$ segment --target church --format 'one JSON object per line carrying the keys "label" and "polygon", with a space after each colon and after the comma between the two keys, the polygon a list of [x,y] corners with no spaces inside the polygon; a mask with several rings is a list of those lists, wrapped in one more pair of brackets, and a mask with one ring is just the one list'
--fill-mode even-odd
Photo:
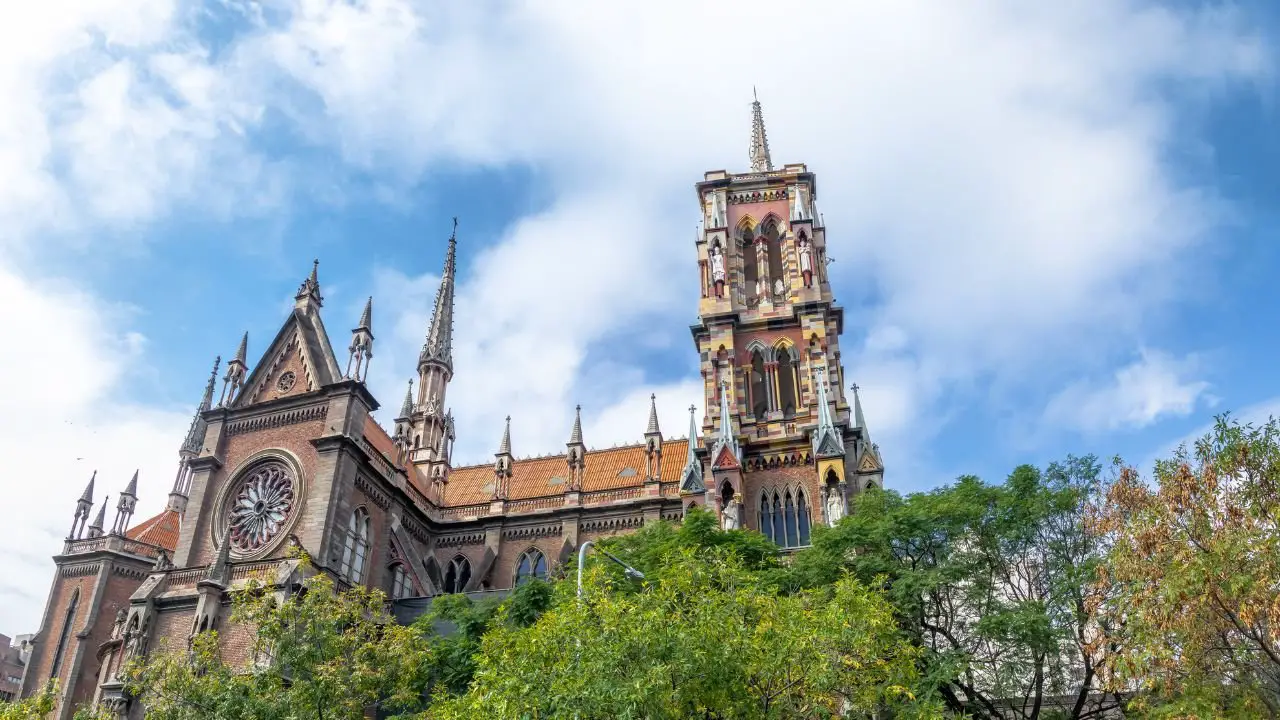
{"label": "church", "polygon": [[[178,456],[176,476],[163,513],[136,522],[137,474],[119,492],[109,525],[107,501],[94,504],[103,479],[91,477],[75,508],[21,686],[27,697],[57,678],[61,696],[56,718],[69,719],[80,704],[100,703],[124,719],[143,716],[116,676],[127,659],[166,647],[183,647],[197,633],[217,629],[224,658],[231,663],[247,659],[249,631],[228,622],[231,594],[251,580],[287,590],[307,571],[326,573],[341,587],[383,588],[392,601],[454,593],[499,593],[533,577],[546,577],[568,562],[581,543],[664,520],[678,522],[692,504],[713,510],[725,528],[758,530],[786,551],[808,545],[812,526],[838,521],[857,492],[883,485],[883,462],[869,435],[856,388],[845,379],[838,345],[844,317],[828,283],[825,226],[816,208],[816,178],[803,163],[773,166],[759,100],[753,104],[749,172],[709,171],[695,187],[703,222],[694,244],[700,320],[690,328],[704,381],[703,415],[691,405],[687,438],[664,436],[653,397],[648,418],[636,417],[637,443],[606,449],[589,449],[576,416],[561,454],[517,459],[508,417],[491,464],[453,465],[455,426],[447,395],[454,374],[453,333],[457,223],[448,242],[442,276],[416,370],[389,432],[370,415],[380,406],[364,382],[375,339],[371,298],[356,322],[344,355],[335,352],[322,318],[323,297],[316,265],[300,285],[293,308],[260,358],[250,365],[247,334],[220,373],[217,360]],[[301,568],[295,548],[312,558],[312,569]]]}

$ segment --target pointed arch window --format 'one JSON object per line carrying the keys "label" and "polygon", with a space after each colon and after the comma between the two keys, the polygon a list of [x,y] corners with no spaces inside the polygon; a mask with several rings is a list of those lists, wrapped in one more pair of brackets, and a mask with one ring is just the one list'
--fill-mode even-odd
{"label": "pointed arch window", "polygon": [[[787,284],[783,270],[781,247],[782,239],[776,221],[770,218],[764,226],[763,232],[767,245],[767,257],[769,268],[769,275],[772,285],[778,279],[783,279],[783,285]],[[770,287],[768,293],[773,294],[774,288]]]}
{"label": "pointed arch window", "polygon": [[759,350],[752,352],[750,375],[750,392],[753,415],[758,418],[763,418],[768,412],[770,405],[767,386],[768,382],[763,356]]}
{"label": "pointed arch window", "polygon": [[779,395],[778,404],[785,418],[792,418],[795,414],[797,402],[796,397],[797,376],[796,365],[790,348],[782,347],[777,354],[777,379]]}
{"label": "pointed arch window", "polygon": [[413,588],[406,569],[402,563],[395,563],[390,567],[391,587],[391,598],[395,600],[411,596]]}
{"label": "pointed arch window", "polygon": [[73,592],[70,602],[64,615],[64,619],[50,670],[50,678],[57,678],[74,623],[80,594],[79,588]]}
{"label": "pointed arch window", "polygon": [[443,590],[446,594],[463,593],[471,577],[469,561],[464,557],[460,555],[450,561],[445,573]]}
{"label": "pointed arch window", "polygon": [[517,565],[515,584],[520,585],[534,578],[542,580],[546,580],[547,568],[545,557],[538,549],[530,549],[521,555]]}
{"label": "pointed arch window", "polygon": [[758,271],[755,244],[755,233],[750,227],[746,227],[741,230],[739,249],[743,272],[743,284],[747,297],[755,298],[756,288],[758,281]]}
{"label": "pointed arch window", "polygon": [[782,548],[804,547],[810,544],[810,513],[803,490],[802,489],[766,490],[762,495],[760,505],[760,532]]}
{"label": "pointed arch window", "polygon": [[358,584],[363,580],[365,563],[368,554],[369,542],[369,518],[367,510],[363,507],[358,507],[353,511],[349,521],[344,542],[342,558],[340,570],[342,575],[353,584]]}

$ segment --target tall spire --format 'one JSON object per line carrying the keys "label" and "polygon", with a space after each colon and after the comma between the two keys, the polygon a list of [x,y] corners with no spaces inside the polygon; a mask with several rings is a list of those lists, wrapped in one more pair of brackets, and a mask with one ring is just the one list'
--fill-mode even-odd
{"label": "tall spire", "polygon": [[446,258],[439,288],[437,292],[433,314],[426,338],[419,359],[419,366],[432,361],[441,363],[452,371],[452,340],[454,293],[456,266],[456,239],[457,217],[453,221],[453,231],[448,242]]}
{"label": "tall spire", "polygon": [[685,492],[698,492],[705,491],[701,463],[697,456],[697,427],[695,419],[696,405],[689,406],[690,418],[688,437],[686,464],[682,471],[680,485],[680,491]]}
{"label": "tall spire", "polygon": [[730,462],[725,457],[724,449],[728,449],[733,458],[732,462],[740,467],[742,460],[742,452],[733,430],[733,420],[731,412],[729,396],[730,386],[729,381],[722,379],[720,387],[720,423],[715,444],[711,451],[712,468],[730,467]]}
{"label": "tall spire", "polygon": [[117,512],[111,533],[117,535],[124,535],[129,526],[130,521],[136,506],[137,494],[138,471],[136,469],[125,490],[120,494],[117,506]]}
{"label": "tall spire", "polygon": [[869,434],[860,400],[859,387],[856,383],[851,386],[854,394],[854,413],[855,427],[862,430],[864,437],[869,441]]}
{"label": "tall spire", "polygon": [[506,416],[504,431],[498,452],[494,455],[496,459],[494,468],[495,474],[494,490],[492,496],[494,500],[506,500],[509,493],[509,481],[513,472],[513,458],[511,454],[510,427],[510,416]]}
{"label": "tall spire", "polygon": [[216,356],[214,363],[201,400],[194,415],[185,440],[180,450],[180,454],[198,455],[203,442],[206,425],[201,415],[212,407],[212,398],[216,385],[218,368],[220,363],[220,356]]}
{"label": "tall spire", "polygon": [[831,457],[843,455],[845,451],[842,434],[834,425],[827,389],[826,368],[821,366],[817,371],[816,381],[817,385],[818,419],[818,426],[814,432],[812,441],[814,454],[818,457]]}
{"label": "tall spire", "polygon": [[651,394],[651,404],[649,417],[647,426],[645,431],[646,435],[653,434],[660,434],[658,418],[656,407],[656,394]]}
{"label": "tall spire", "polygon": [[749,153],[752,172],[763,172],[772,171],[773,167],[763,118],[761,105],[753,85],[752,122],[752,135]]}
{"label": "tall spire", "polygon": [[371,331],[371,311],[372,297],[369,296],[362,312],[357,329],[367,330]]}
{"label": "tall spire", "polygon": [[497,456],[511,456],[510,423],[511,417],[508,415],[505,419],[505,426]]}

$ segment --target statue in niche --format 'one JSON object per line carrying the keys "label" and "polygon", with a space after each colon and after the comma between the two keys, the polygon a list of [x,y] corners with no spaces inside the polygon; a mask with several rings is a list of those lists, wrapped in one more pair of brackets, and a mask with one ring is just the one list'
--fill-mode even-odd
{"label": "statue in niche", "polygon": [[723,530],[735,530],[741,528],[742,513],[742,497],[740,493],[735,493],[730,501],[724,508],[722,512],[722,526]]}
{"label": "statue in niche", "polygon": [[769,283],[769,266],[767,254],[767,241],[763,235],[756,240],[757,281],[756,295],[762,297],[768,293]]}
{"label": "statue in niche", "polygon": [[785,286],[782,279],[780,277],[774,281],[774,291],[775,295],[780,297],[784,295],[785,291]]}
{"label": "statue in niche", "polygon": [[425,412],[425,416],[430,417],[435,416],[438,410],[438,394],[433,393],[426,403]]}
{"label": "statue in niche", "polygon": [[812,250],[808,238],[802,235],[799,240],[799,249],[798,249],[800,269],[805,287],[812,287],[813,263]]}
{"label": "statue in niche", "polygon": [[724,256],[722,251],[717,241],[712,247],[710,252],[711,272],[714,289],[715,294],[717,298],[723,297],[723,291],[726,281],[726,272]]}
{"label": "statue in niche", "polygon": [[838,487],[833,486],[828,489],[826,501],[826,509],[828,525],[833,526],[837,524],[845,515],[845,504],[844,499]]}

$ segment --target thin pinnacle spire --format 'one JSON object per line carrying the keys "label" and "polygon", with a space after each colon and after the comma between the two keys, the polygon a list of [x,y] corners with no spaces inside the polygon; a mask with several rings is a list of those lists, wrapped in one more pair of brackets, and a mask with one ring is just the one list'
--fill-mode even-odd
{"label": "thin pinnacle spire", "polygon": [[659,434],[660,432],[656,407],[656,394],[651,394],[651,404],[648,422],[646,429],[646,434]]}
{"label": "thin pinnacle spire", "polygon": [[88,483],[80,499],[84,501],[92,502],[93,493],[96,476],[96,470],[94,470]]}
{"label": "thin pinnacle spire", "polygon": [[851,387],[854,393],[854,415],[855,427],[861,429],[865,438],[869,441],[869,431],[866,424],[860,399],[859,391],[859,387],[855,382]]}
{"label": "thin pinnacle spire", "polygon": [[201,412],[209,410],[212,406],[212,396],[215,390],[217,378],[217,374],[220,362],[220,356],[215,356],[215,360],[200,404],[198,407]]}
{"label": "thin pinnacle spire", "polygon": [[89,527],[90,530],[96,530],[100,532],[104,529],[105,521],[105,515],[107,507],[109,503],[109,495],[104,500],[99,509],[92,524]]}
{"label": "thin pinnacle spire", "polygon": [[453,220],[453,231],[449,239],[446,258],[440,284],[437,293],[432,317],[424,345],[420,354],[419,364],[434,360],[452,369],[452,341],[454,292],[456,268],[456,241],[457,217]]}
{"label": "thin pinnacle spire", "polygon": [[369,295],[363,310],[356,330],[366,330],[371,332],[371,321],[372,297]]}
{"label": "thin pinnacle spire", "polygon": [[580,414],[581,406],[580,404],[575,407],[575,418],[568,443],[568,445],[580,445],[584,444],[581,423],[581,416]]}
{"label": "thin pinnacle spire", "polygon": [[497,455],[511,455],[510,424],[511,417],[507,415],[505,421],[505,426],[499,449]]}
{"label": "thin pinnacle spire", "polygon": [[301,284],[295,299],[302,300],[309,297],[314,299],[317,304],[321,304],[322,300],[318,278],[318,268],[319,260],[314,258],[312,270],[305,281]]}
{"label": "thin pinnacle spire", "polygon": [[408,386],[400,411],[400,417],[404,418],[411,416],[413,409],[413,400],[412,396],[413,388],[413,379],[411,378],[408,382]]}
{"label": "thin pinnacle spire", "polygon": [[761,105],[753,85],[752,122],[752,134],[749,154],[752,172],[763,172],[772,171],[773,167],[763,117]]}
{"label": "thin pinnacle spire", "polygon": [[235,358],[232,362],[237,362],[243,366],[247,366],[247,351],[248,333],[246,330],[237,349]]}
{"label": "thin pinnacle spire", "polygon": [[687,463],[691,464],[696,462],[697,428],[695,418],[696,406],[691,404],[689,408],[690,416],[688,439]]}
{"label": "thin pinnacle spire", "polygon": [[136,470],[135,471],[125,490],[122,494],[136,497],[138,477],[140,471]]}

